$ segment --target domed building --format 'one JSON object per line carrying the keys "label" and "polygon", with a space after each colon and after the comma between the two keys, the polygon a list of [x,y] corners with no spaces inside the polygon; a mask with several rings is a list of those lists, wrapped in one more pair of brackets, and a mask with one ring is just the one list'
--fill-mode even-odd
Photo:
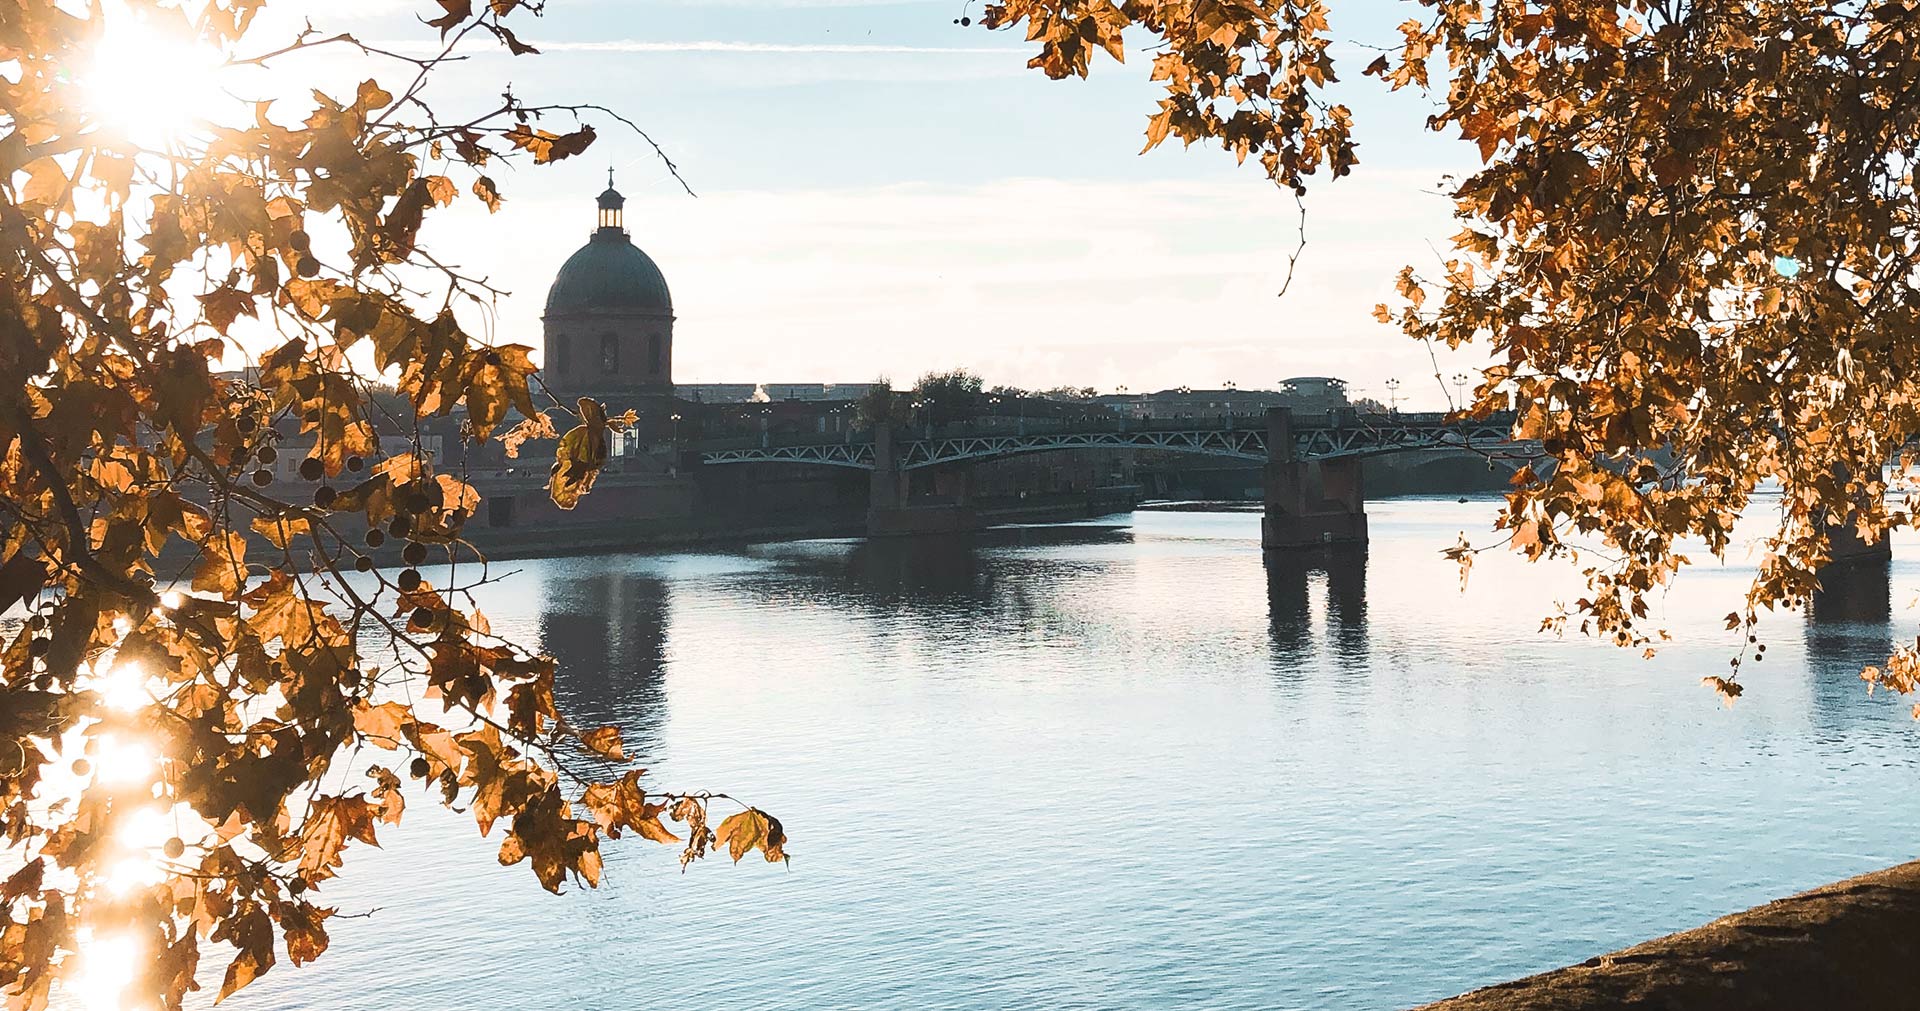
{"label": "domed building", "polygon": [[624,197],[614,188],[610,170],[608,188],[598,196],[598,226],[587,243],[564,262],[549,291],[543,316],[545,355],[543,374],[546,386],[557,395],[607,397],[672,394],[673,314],[670,290],[660,269],[648,255],[633,243],[623,224]]}

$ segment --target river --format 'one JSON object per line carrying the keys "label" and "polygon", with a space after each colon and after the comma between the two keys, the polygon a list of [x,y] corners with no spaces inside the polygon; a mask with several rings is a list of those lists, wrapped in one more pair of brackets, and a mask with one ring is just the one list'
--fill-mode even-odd
{"label": "river", "polygon": [[1570,571],[1484,555],[1465,591],[1440,549],[1488,524],[1494,502],[1406,499],[1370,503],[1373,540],[1364,557],[1262,562],[1256,512],[1146,512],[1076,525],[993,530],[960,542],[767,544],[723,552],[529,560],[482,598],[494,630],[558,656],[561,700],[581,725],[618,720],[660,786],[727,789],[784,818],[791,866],[711,859],[681,875],[672,849],[632,839],[608,845],[604,887],[548,896],[523,866],[503,870],[470,821],[414,797],[404,825],[381,829],[384,849],[356,847],[324,895],[357,918],[332,921],[333,949],[305,969],[284,964],[222,1006],[238,1009],[812,1008],[1395,1008],[1575,961],[1807,887],[1914,857],[1920,812],[1905,799],[1920,757],[1920,731],[1902,702],[1866,697],[1854,672],[1913,628],[1920,542],[1897,542],[1890,623],[1869,584],[1865,620],[1776,615],[1763,626],[1766,662],[1747,668],[1748,695],[1728,709],[1698,679],[1724,670],[1737,640],[1720,626],[1752,571],[1746,559],[1689,571],[1653,615],[1677,640],[1655,658],[1537,629],[1553,600],[1577,595]]}

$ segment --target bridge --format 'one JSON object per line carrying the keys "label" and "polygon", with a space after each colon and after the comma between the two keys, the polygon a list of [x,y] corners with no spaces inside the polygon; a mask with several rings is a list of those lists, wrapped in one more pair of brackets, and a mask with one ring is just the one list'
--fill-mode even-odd
{"label": "bridge", "polygon": [[[1109,422],[1080,422],[1063,429],[1026,432],[974,431],[893,437],[900,470],[907,470],[1035,452],[1096,448],[1111,448],[1183,452],[1264,463],[1269,460],[1267,425],[1235,426],[1236,419],[1162,421],[1119,419]],[[1512,415],[1506,414],[1456,423],[1437,414],[1294,418],[1290,425],[1294,460],[1315,460],[1365,456],[1411,450],[1497,446],[1511,442]],[[754,444],[711,443],[691,445],[703,465],[750,463],[796,463],[875,470],[875,441],[863,441],[761,440]]]}
{"label": "bridge", "polygon": [[[839,467],[873,472],[868,528],[876,535],[962,530],[975,525],[967,501],[965,463],[1032,453],[1082,449],[1126,449],[1201,454],[1265,465],[1264,545],[1272,549],[1367,539],[1360,461],[1364,457],[1405,451],[1472,448],[1494,450],[1513,447],[1511,413],[1456,421],[1443,414],[1359,415],[1352,411],[1294,416],[1288,408],[1276,408],[1250,426],[1245,418],[1170,420],[1113,419],[1054,423],[1030,432],[1026,420],[988,417],[967,425],[909,431],[878,428],[862,440],[801,437],[690,444],[685,449],[704,466],[759,463]],[[907,475],[938,467],[948,494],[915,502]]]}

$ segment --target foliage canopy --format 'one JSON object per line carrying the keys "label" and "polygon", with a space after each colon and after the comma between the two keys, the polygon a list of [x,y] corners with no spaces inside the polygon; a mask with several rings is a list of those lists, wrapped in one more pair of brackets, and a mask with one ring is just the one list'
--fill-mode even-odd
{"label": "foliage canopy", "polygon": [[[551,162],[580,153],[596,138],[585,107],[536,106],[508,93],[493,109],[443,122],[425,96],[435,71],[462,43],[489,42],[529,54],[511,25],[539,8],[522,0],[428,3],[441,48],[416,59],[307,29],[268,32],[267,0],[81,5],[0,1],[0,45],[9,64],[0,148],[0,407],[0,610],[18,606],[0,668],[0,987],[13,1007],[44,1007],[55,981],[86,971],[86,949],[109,940],[139,963],[128,999],[178,1008],[209,944],[226,950],[221,998],[270,970],[279,950],[298,966],[327,950],[330,909],[319,897],[348,849],[402,818],[406,783],[501,834],[500,863],[527,863],[546,889],[601,877],[600,841],[628,834],[681,845],[683,864],[715,848],[784,860],[781,824],[752,807],[710,823],[711,795],[653,792],[624,756],[618,728],[573,728],[554,707],[552,661],[495,636],[471,597],[487,572],[460,534],[480,499],[450,464],[422,450],[420,419],[456,415],[468,439],[520,442],[556,435],[530,393],[530,347],[476,340],[467,321],[497,294],[421,246],[423,222],[460,201],[483,216],[504,198],[489,173],[502,161]],[[213,54],[218,70],[266,69],[302,76],[340,54],[392,69],[397,91],[369,79],[346,92],[260,102],[226,122],[192,122],[152,139],[121,127],[87,88],[102,76],[101,43],[131,24],[142,43]],[[551,493],[564,506],[588,491],[619,419],[583,403],[582,425],[558,441]],[[375,571],[370,550],[388,536],[406,542],[404,571]],[[274,478],[277,455],[309,446],[292,493]],[[252,366],[237,375],[218,371],[237,356]]]}
{"label": "foliage canopy", "polygon": [[[1396,41],[1361,69],[1394,90],[1415,89],[1439,104],[1427,124],[1475,146],[1481,168],[1450,186],[1460,229],[1438,274],[1401,271],[1398,303],[1375,314],[1424,342],[1485,345],[1493,361],[1464,410],[1481,416],[1516,402],[1522,415],[1515,435],[1542,441],[1548,465],[1521,473],[1497,525],[1527,558],[1577,557],[1590,591],[1557,618],[1626,645],[1653,646],[1646,602],[1687,563],[1686,543],[1723,555],[1734,523],[1764,483],[1778,483],[1781,505],[1756,577],[1729,627],[1752,626],[1761,609],[1808,600],[1839,527],[1869,542],[1914,522],[1907,441],[1920,430],[1920,237],[1913,169],[1920,152],[1920,103],[1913,99],[1920,11],[1904,0],[1833,4],[1800,0],[1418,0]],[[1168,139],[1218,144],[1300,195],[1315,175],[1347,176],[1357,162],[1349,109],[1331,98],[1336,85],[1335,35],[1322,0],[1005,0],[987,5],[985,26],[1024,31],[1041,49],[1029,64],[1055,78],[1086,74],[1096,50],[1124,59],[1123,32],[1147,34],[1157,46],[1151,75],[1167,89],[1145,130],[1149,149]],[[1920,659],[1908,648],[1864,676],[1905,693],[1916,688]],[[1575,553],[1572,541],[1600,539],[1605,550]],[[1730,697],[1741,689],[1730,677],[1708,679]]]}

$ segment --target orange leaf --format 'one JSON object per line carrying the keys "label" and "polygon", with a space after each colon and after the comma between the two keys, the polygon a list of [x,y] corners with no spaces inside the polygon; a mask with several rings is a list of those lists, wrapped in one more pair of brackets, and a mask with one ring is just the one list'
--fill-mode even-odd
{"label": "orange leaf", "polygon": [[593,752],[603,757],[618,761],[624,761],[625,757],[622,750],[621,733],[617,726],[603,726],[580,734],[582,743]]}

